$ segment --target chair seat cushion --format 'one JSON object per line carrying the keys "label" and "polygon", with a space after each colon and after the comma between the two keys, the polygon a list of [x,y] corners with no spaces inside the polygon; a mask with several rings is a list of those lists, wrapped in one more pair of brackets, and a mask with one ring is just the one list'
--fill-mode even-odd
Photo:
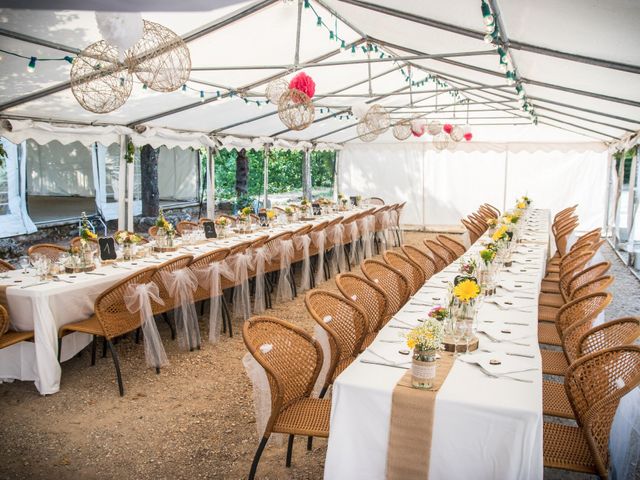
{"label": "chair seat cushion", "polygon": [[559,308],[563,306],[565,302],[561,294],[548,293],[542,292],[539,297],[539,305],[547,306],[552,307]]}
{"label": "chair seat cushion", "polygon": [[92,315],[92,316],[85,320],[64,325],[60,329],[60,334],[61,336],[68,333],[74,332],[78,332],[87,333],[87,334],[104,336],[104,331],[96,315]]}
{"label": "chair seat cushion", "polygon": [[34,331],[29,331],[21,332],[10,330],[0,336],[0,349],[2,349],[21,342],[26,341],[32,340],[34,337]]}
{"label": "chair seat cushion", "polygon": [[551,375],[564,376],[569,366],[565,354],[561,351],[554,351],[545,349],[541,349],[541,354],[543,373]]}
{"label": "chair seat cushion", "polygon": [[574,419],[574,413],[572,409],[563,384],[544,380],[543,383],[543,414],[563,418]]}
{"label": "chair seat cushion", "polygon": [[561,340],[558,334],[555,324],[551,323],[538,323],[538,339],[539,343],[544,344],[561,346]]}
{"label": "chair seat cushion", "polygon": [[542,305],[538,306],[538,318],[539,322],[555,322],[556,315],[559,310],[558,308]]}
{"label": "chair seat cushion", "polygon": [[331,403],[331,399],[307,398],[302,398],[295,401],[283,410],[278,417],[273,427],[274,432],[309,436],[328,437],[329,430]]}
{"label": "chair seat cushion", "polygon": [[587,441],[581,429],[578,427],[545,422],[543,426],[543,447],[544,467],[558,468],[588,473],[596,473],[596,469],[592,455],[589,449]]}

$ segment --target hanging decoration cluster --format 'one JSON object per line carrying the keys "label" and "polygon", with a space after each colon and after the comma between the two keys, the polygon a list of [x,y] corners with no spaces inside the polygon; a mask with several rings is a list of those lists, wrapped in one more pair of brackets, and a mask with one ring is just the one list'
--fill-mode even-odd
{"label": "hanging decoration cluster", "polygon": [[313,123],[315,116],[315,108],[312,102],[316,86],[312,78],[302,71],[295,75],[286,86],[286,90],[282,81],[277,80],[268,85],[267,90],[267,99],[278,106],[278,115],[283,124],[292,130],[298,131],[306,129]]}
{"label": "hanging decoration cluster", "polygon": [[493,46],[496,50],[499,56],[499,63],[501,71],[505,74],[507,84],[514,85],[517,93],[520,99],[520,104],[521,110],[527,114],[532,122],[537,125],[538,121],[537,115],[531,102],[527,99],[523,84],[506,46],[502,38],[498,22],[496,20],[496,16],[487,0],[481,0],[481,10],[485,27],[485,42]]}
{"label": "hanging decoration cluster", "polygon": [[357,131],[359,136],[362,141],[367,142],[373,141],[381,134],[385,133],[391,127],[391,119],[388,112],[382,106],[377,104],[370,106],[365,103],[358,103],[352,107],[352,112],[359,120],[357,127]]}
{"label": "hanging decoration cluster", "polygon": [[131,94],[134,74],[143,84],[143,89],[149,89],[160,92],[171,92],[184,87],[191,71],[191,61],[189,49],[181,38],[168,28],[143,19],[142,36],[132,45],[125,49],[135,39],[125,26],[132,22],[131,17],[120,24],[104,26],[104,17],[100,29],[107,38],[88,46],[74,59],[70,73],[71,88],[75,97],[82,107],[94,113],[107,113],[115,110],[124,104]]}

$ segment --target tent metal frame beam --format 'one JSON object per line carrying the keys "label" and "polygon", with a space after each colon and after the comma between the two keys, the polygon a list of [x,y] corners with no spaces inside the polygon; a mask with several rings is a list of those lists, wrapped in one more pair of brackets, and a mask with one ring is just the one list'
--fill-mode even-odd
{"label": "tent metal frame beam", "polygon": [[38,45],[49,48],[77,55],[82,51],[79,49],[48,40],[39,38],[22,33],[0,28],[0,36],[11,38],[36,45]]}
{"label": "tent metal frame beam", "polygon": [[[188,43],[233,23],[246,16],[261,10],[277,2],[279,0],[260,0],[244,8],[229,14],[218,19],[183,36],[183,40]],[[0,104],[0,111],[4,110],[66,90],[71,86],[70,80],[62,83],[49,87],[34,93],[22,96],[11,101]],[[46,41],[35,37],[31,37],[30,43],[39,44]],[[50,47],[60,49],[64,46],[65,52],[72,48],[56,43],[57,47]]]}
{"label": "tent metal frame beam", "polygon": [[[359,0],[339,0],[343,3],[348,4],[362,8],[427,26],[438,29],[447,31],[479,40],[483,40],[486,33],[454,25],[387,7],[373,4]],[[611,61],[604,59],[570,53],[547,48],[513,40],[509,40],[504,46],[514,49],[572,61],[600,67],[618,70],[636,74],[640,74],[640,66]]]}
{"label": "tent metal frame beam", "polygon": [[533,96],[528,96],[528,98],[537,102],[541,102],[550,104],[583,112],[614,119],[636,124],[640,125],[640,119],[634,120],[629,118],[611,114],[599,111],[587,109],[586,108],[568,104],[545,98]]}
{"label": "tent metal frame beam", "polygon": [[367,93],[365,94],[327,94],[323,97],[330,98],[367,98],[372,96],[379,97],[414,95],[455,92],[462,92],[474,90],[483,90],[494,89],[501,86],[487,85],[489,86],[469,87],[453,88],[433,90],[423,90],[408,92],[410,91],[397,91],[382,93],[384,92],[375,92],[371,95]]}

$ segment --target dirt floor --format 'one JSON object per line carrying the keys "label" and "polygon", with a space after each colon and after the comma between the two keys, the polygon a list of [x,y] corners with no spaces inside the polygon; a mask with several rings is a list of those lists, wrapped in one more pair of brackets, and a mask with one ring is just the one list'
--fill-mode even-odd
{"label": "dirt floor", "polygon": [[[158,375],[145,366],[143,347],[126,338],[116,346],[121,358],[126,394],[123,398],[119,397],[111,358],[100,358],[95,366],[91,368],[88,348],[81,356],[64,363],[60,393],[50,396],[40,396],[31,382],[18,382],[0,385],[0,479],[93,479],[132,478],[141,479],[246,478],[258,441],[255,425],[250,382],[244,372],[241,360],[246,351],[240,333],[240,321],[235,324],[236,335],[232,338],[226,337],[217,345],[204,344],[202,350],[190,353],[179,351],[164,322],[158,322],[171,364]],[[321,479],[327,442],[317,438],[312,452],[306,452],[306,438],[296,438],[291,469],[285,467],[286,445],[267,445],[258,469],[258,477],[266,479]],[[619,285],[623,292],[613,303],[610,317],[639,314],[640,284],[618,263],[615,273],[620,276],[613,288],[614,295]],[[269,314],[288,320],[312,332],[313,324],[304,307],[302,294],[293,301],[277,305]],[[428,235],[408,232],[405,242],[416,244]],[[545,478],[576,478],[550,472],[546,472]],[[320,287],[336,291],[334,281],[327,281]],[[609,250],[606,255],[613,262],[620,262]],[[203,337],[208,333],[202,321]]]}

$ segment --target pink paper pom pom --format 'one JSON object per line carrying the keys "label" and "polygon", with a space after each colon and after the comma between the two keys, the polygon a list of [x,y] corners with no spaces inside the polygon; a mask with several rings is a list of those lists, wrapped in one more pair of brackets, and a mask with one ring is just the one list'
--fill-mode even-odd
{"label": "pink paper pom pom", "polygon": [[291,80],[289,84],[289,89],[295,89],[304,93],[310,98],[314,98],[315,90],[316,85],[312,78],[305,73],[301,72],[294,76]]}
{"label": "pink paper pom pom", "polygon": [[452,125],[447,123],[443,125],[443,131],[448,134],[450,134],[453,128],[453,126]]}

